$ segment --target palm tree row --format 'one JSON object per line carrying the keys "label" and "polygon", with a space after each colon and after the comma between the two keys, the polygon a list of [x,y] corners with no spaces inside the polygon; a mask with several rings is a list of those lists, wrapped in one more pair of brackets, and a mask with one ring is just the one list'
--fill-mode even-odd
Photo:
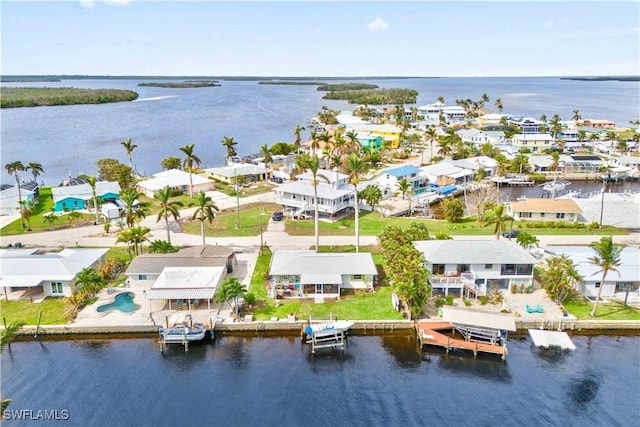
{"label": "palm tree row", "polygon": [[22,198],[20,181],[18,172],[23,172],[28,170],[32,171],[34,183],[40,174],[45,171],[40,163],[32,162],[26,166],[20,161],[13,161],[5,165],[5,169],[9,175],[13,177],[15,180],[18,193],[18,203],[20,207],[20,214],[22,229],[25,229],[25,224],[24,220],[25,212],[25,202]]}

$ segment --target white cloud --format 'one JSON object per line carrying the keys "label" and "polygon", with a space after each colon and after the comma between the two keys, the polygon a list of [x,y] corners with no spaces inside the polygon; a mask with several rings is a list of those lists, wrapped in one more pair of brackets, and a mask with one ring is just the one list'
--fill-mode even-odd
{"label": "white cloud", "polygon": [[79,0],[79,2],[80,6],[86,9],[93,9],[95,6],[95,2],[92,0]]}
{"label": "white cloud", "polygon": [[130,2],[130,0],[103,0],[103,1],[105,4],[121,6],[125,6],[129,4]]}
{"label": "white cloud", "polygon": [[[130,0],[102,0],[102,4],[103,3],[107,5],[122,6],[127,6],[130,2]],[[94,0],[78,0],[81,7],[85,8],[86,9],[92,9],[96,7],[96,1]]]}
{"label": "white cloud", "polygon": [[368,24],[367,25],[368,30],[373,32],[385,30],[389,28],[388,24],[381,18],[376,16],[375,20]]}

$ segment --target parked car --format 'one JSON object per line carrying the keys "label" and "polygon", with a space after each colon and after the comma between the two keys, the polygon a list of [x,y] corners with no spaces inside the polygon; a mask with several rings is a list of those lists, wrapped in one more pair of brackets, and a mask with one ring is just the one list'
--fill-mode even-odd
{"label": "parked car", "polygon": [[284,217],[283,212],[281,211],[277,211],[272,214],[272,220],[275,221],[282,221]]}
{"label": "parked car", "polygon": [[504,238],[515,238],[519,235],[520,231],[521,230],[509,230],[511,231],[507,231],[502,234]]}
{"label": "parked car", "polygon": [[271,181],[275,183],[282,184],[283,182],[283,178],[279,177],[271,177]]}

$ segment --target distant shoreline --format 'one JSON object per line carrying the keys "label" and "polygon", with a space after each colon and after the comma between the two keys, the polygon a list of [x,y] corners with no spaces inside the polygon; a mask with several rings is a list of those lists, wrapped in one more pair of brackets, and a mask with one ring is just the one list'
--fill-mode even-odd
{"label": "distant shoreline", "polygon": [[559,79],[563,80],[586,81],[611,81],[632,82],[636,82],[640,81],[640,76],[603,76],[599,77],[562,77]]}

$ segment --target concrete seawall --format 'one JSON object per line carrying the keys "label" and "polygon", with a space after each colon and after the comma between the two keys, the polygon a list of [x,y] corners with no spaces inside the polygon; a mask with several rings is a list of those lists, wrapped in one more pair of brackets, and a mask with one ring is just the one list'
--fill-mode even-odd
{"label": "concrete seawall", "polygon": [[[524,332],[528,329],[533,329],[564,330],[578,332],[610,332],[621,331],[640,334],[640,321],[569,320],[560,322],[556,321],[528,321],[516,320],[516,327],[519,332]],[[159,326],[147,325],[115,326],[109,327],[79,327],[71,325],[41,325],[38,331],[38,336],[53,335],[63,336],[68,335],[113,335],[119,338],[123,335],[152,334],[157,334]],[[286,335],[299,334],[307,323],[304,321],[286,322],[254,321],[225,324],[216,324],[214,330],[224,334],[267,332]],[[394,333],[392,332],[407,333],[414,331],[414,321],[397,321],[371,320],[369,321],[356,321],[351,331],[355,334]],[[22,328],[18,334],[22,336],[35,335],[36,325],[27,325]]]}

